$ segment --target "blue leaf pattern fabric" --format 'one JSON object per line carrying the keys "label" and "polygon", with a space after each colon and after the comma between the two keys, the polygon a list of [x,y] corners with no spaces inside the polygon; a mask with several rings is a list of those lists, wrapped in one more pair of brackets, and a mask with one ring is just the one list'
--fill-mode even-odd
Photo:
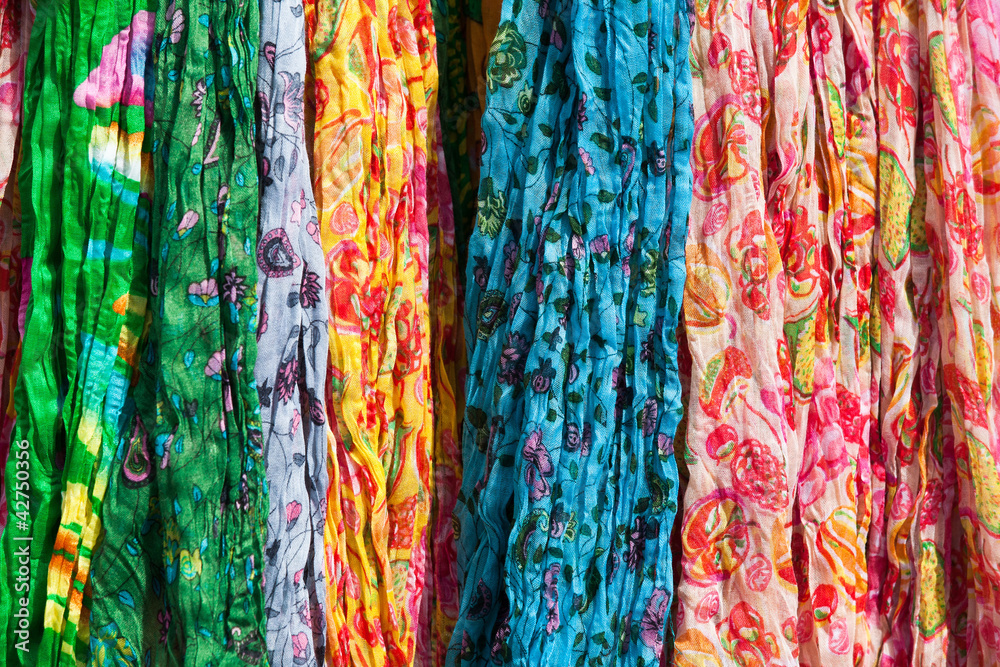
{"label": "blue leaf pattern fabric", "polygon": [[687,49],[689,30],[686,4],[666,2],[602,3],[520,0],[507,4],[487,64],[488,103],[483,118],[483,157],[476,228],[470,241],[465,312],[469,362],[463,449],[464,478],[456,512],[462,601],[448,661],[455,665],[510,664],[659,664],[669,624],[673,579],[670,545],[678,481],[672,441],[682,410],[675,335],[685,274],[684,249],[692,182],[688,162],[693,127]]}

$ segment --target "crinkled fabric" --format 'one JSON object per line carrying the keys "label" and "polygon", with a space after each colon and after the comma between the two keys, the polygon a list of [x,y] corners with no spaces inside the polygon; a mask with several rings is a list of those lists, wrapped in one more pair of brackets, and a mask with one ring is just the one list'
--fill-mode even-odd
{"label": "crinkled fabric", "polygon": [[151,249],[149,342],[142,356],[132,410],[117,452],[104,516],[105,534],[94,562],[90,665],[121,664],[213,666],[267,664],[262,580],[267,511],[258,397],[254,379],[257,322],[256,269],[258,193],[254,106],[257,73],[258,2],[177,0],[156,9],[152,58],[145,87],[155,93],[152,111],[155,183],[149,244]]}
{"label": "crinkled fabric", "polygon": [[20,371],[14,398],[18,418],[13,432],[14,450],[7,463],[7,494],[13,505],[13,522],[4,533],[1,591],[7,624],[1,649],[8,665],[74,665],[88,657],[91,556],[101,529],[101,512],[130,385],[142,341],[149,279],[145,228],[149,219],[151,177],[143,76],[155,17],[144,2],[91,3],[72,5],[42,3],[33,27],[25,72],[23,158],[20,179],[23,201],[23,268],[31,276]]}
{"label": "crinkled fabric", "polygon": [[310,91],[315,107],[312,170],[321,238],[327,261],[330,314],[330,366],[327,387],[327,411],[332,432],[328,457],[330,472],[326,541],[328,578],[339,587],[327,610],[327,664],[363,666],[406,665],[413,662],[427,604],[428,541],[427,524],[432,501],[433,410],[431,390],[429,291],[429,183],[439,176],[429,165],[430,140],[435,136],[437,77],[434,26],[429,0],[338,4],[323,1],[306,3],[307,36],[315,88]]}
{"label": "crinkled fabric", "polygon": [[868,4],[697,5],[690,55],[695,82],[694,200],[688,250],[685,327],[692,368],[684,460],[690,472],[680,532],[682,562],[674,664],[680,666],[752,661],[772,665],[992,664],[998,642],[995,589],[998,422],[993,418],[997,300],[998,71],[995,3],[975,2],[960,6],[909,1]]}
{"label": "crinkled fabric", "polygon": [[258,355],[254,371],[262,411],[261,417],[270,505],[264,567],[264,582],[268,656],[272,665],[284,667],[324,664],[326,585],[323,541],[328,485],[326,409],[324,403],[328,349],[327,276],[310,176],[304,108],[306,69],[305,23],[301,4],[295,0],[261,1],[259,88],[262,187],[257,251],[259,318],[257,333]]}
{"label": "crinkled fabric", "polygon": [[684,276],[684,243],[691,186],[688,158],[692,133],[687,5],[658,2],[599,4],[530,1],[506,4],[489,56],[479,209],[467,266],[466,337],[469,358],[464,429],[462,490],[456,510],[462,595],[460,613],[449,651],[450,664],[658,664],[663,654],[673,593],[670,534],[676,508],[677,476],[672,443],[681,408],[675,336]]}

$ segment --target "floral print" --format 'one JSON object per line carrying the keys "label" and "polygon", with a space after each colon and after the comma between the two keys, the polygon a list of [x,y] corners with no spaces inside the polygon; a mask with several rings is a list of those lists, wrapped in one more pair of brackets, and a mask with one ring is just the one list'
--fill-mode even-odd
{"label": "floral print", "polygon": [[991,283],[997,132],[997,41],[981,29],[995,23],[994,12],[978,2],[958,7],[909,0],[883,3],[741,5],[696,2],[690,61],[695,75],[694,199],[687,253],[684,326],[690,376],[684,444],[679,457],[686,471],[675,664],[818,665],[986,664],[992,661],[997,611],[987,590],[997,582],[990,562],[995,533],[996,466],[988,442],[996,441],[990,394],[995,373],[987,324],[997,309]]}
{"label": "floral print", "polygon": [[261,1],[261,55],[258,73],[258,94],[262,128],[259,136],[263,179],[257,252],[259,323],[257,331],[258,355],[254,370],[261,407],[261,422],[270,505],[263,571],[268,658],[272,666],[322,665],[325,657],[327,592],[323,542],[328,485],[326,408],[324,404],[328,348],[328,311],[325,290],[326,264],[319,240],[307,231],[318,224],[305,146],[304,83],[307,63],[303,7],[297,0]]}
{"label": "floral print", "polygon": [[[466,339],[468,347],[462,489],[456,509],[462,601],[449,652],[449,664],[658,664],[666,637],[673,582],[669,542],[678,489],[672,442],[681,407],[674,338],[684,276],[683,251],[691,177],[686,165],[691,135],[686,10],[682,5],[643,3],[602,7],[569,3],[507,3],[489,57],[479,209],[467,264]],[[663,169],[642,158],[656,147],[665,147]],[[643,343],[655,353],[642,355]]]}
{"label": "floral print", "polygon": [[127,663],[139,657],[144,665],[233,665],[266,663],[263,573],[265,564],[266,488],[259,397],[254,381],[258,311],[254,260],[259,202],[253,100],[256,96],[258,15],[256,2],[213,3],[202,0],[177,0],[157,7],[150,62],[145,77],[157,174],[146,238],[151,250],[149,343],[144,349],[121,440],[113,457],[102,545],[94,555],[92,628],[115,628],[121,639],[112,642],[91,636],[90,665]]}
{"label": "floral print", "polygon": [[315,119],[311,160],[320,239],[327,258],[330,348],[326,403],[331,432],[327,462],[330,477],[325,544],[328,580],[339,587],[327,608],[327,663],[363,667],[406,665],[430,649],[424,626],[432,603],[426,583],[434,567],[429,550],[429,515],[432,508],[433,408],[431,355],[430,276],[430,233],[435,219],[439,234],[448,232],[435,213],[445,188],[439,186],[435,43],[432,9],[429,0],[340,5],[318,0],[305,4],[308,47],[312,64]]}
{"label": "floral print", "polygon": [[1000,649],[999,573],[1000,489],[996,375],[1000,249],[1000,54],[995,3],[847,2],[572,3],[565,0],[400,0],[351,4],[330,0],[53,2],[0,1],[0,460],[0,663],[15,665],[405,665],[866,666],[993,664]]}

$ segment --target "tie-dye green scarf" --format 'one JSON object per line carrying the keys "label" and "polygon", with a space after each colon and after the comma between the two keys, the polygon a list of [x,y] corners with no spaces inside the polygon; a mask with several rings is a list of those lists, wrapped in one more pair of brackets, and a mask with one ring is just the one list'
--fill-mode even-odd
{"label": "tie-dye green scarf", "polygon": [[7,665],[74,665],[87,651],[88,576],[91,556],[100,527],[100,511],[145,316],[148,284],[146,235],[149,213],[150,164],[145,152],[144,71],[155,17],[144,0],[103,3],[85,0],[79,3],[40,3],[27,59],[21,186],[23,190],[23,256],[33,289],[27,312],[21,371],[14,398],[18,415],[6,477],[11,514],[0,562],[0,616],[7,625],[0,634],[0,661]]}

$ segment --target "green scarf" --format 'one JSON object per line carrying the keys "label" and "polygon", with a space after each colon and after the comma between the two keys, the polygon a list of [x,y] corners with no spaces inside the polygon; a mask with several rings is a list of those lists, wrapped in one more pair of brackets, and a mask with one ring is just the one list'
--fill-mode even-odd
{"label": "green scarf", "polygon": [[266,663],[261,577],[267,504],[261,447],[259,403],[252,376],[256,353],[256,271],[253,260],[259,199],[252,102],[256,93],[258,14],[257,0],[177,0],[156,13],[154,148],[155,189],[151,246],[152,323],[135,394],[135,416],[115,462],[105,513],[106,535],[94,563],[91,664],[189,665],[199,667]]}
{"label": "green scarf", "polygon": [[27,312],[20,376],[15,392],[17,418],[6,478],[11,515],[0,556],[0,616],[7,624],[0,636],[0,655],[6,665],[74,665],[87,654],[88,576],[92,551],[100,528],[100,512],[127,393],[143,331],[148,285],[146,235],[151,179],[145,135],[143,68],[150,43],[153,17],[145,0],[110,2],[85,1],[78,3],[40,3],[31,38],[26,73],[21,184],[23,191],[23,255],[32,290]]}

